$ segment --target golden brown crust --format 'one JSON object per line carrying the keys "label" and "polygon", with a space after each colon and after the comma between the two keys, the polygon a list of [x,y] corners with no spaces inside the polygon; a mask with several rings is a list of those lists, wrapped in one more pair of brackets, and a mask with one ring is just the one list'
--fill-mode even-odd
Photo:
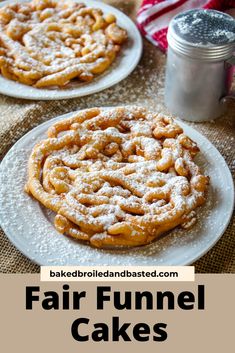
{"label": "golden brown crust", "polygon": [[48,129],[48,138],[35,146],[29,160],[27,191],[46,207],[56,212],[55,226],[58,231],[76,239],[85,240],[95,247],[118,246],[135,246],[147,244],[167,231],[179,225],[187,228],[195,223],[196,217],[194,210],[205,202],[206,194],[209,178],[203,175],[192,159],[199,150],[196,144],[184,134],[182,128],[171,118],[150,112],[138,107],[117,107],[108,109],[102,108],[94,108],[78,112],[71,117],[57,122]]}
{"label": "golden brown crust", "polygon": [[118,26],[114,15],[104,16],[100,9],[87,7],[83,4],[71,1],[34,0],[29,3],[23,3],[8,5],[0,9],[0,71],[3,77],[40,88],[51,86],[64,86],[74,79],[87,82],[93,80],[95,76],[106,71],[115,59],[122,45],[127,38],[127,32]]}

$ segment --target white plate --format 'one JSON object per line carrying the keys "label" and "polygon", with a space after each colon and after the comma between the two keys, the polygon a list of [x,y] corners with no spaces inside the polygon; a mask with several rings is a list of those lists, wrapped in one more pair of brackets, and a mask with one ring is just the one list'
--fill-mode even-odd
{"label": "white plate", "polygon": [[58,233],[55,229],[51,220],[51,213],[30,197],[23,190],[27,175],[27,161],[32,148],[36,143],[46,137],[45,133],[48,127],[58,120],[73,114],[73,112],[51,120],[37,127],[20,139],[6,155],[0,167],[0,218],[3,229],[12,243],[23,253],[32,260],[42,265],[186,265],[192,263],[210,249],[218,240],[226,229],[232,214],[234,201],[233,181],[229,170],[223,158],[214,146],[203,136],[192,128],[181,122],[179,123],[190,137],[198,143],[201,152],[197,158],[197,162],[205,173],[210,176],[211,181],[207,203],[198,210],[199,222],[190,230],[174,230],[164,237],[147,246],[132,249],[114,250],[101,250],[93,248],[86,244],[75,241]]}
{"label": "white plate", "polygon": [[[0,75],[0,93],[10,96],[20,98],[38,100],[58,100],[84,96],[98,92],[114,85],[124,79],[134,70],[138,63],[142,54],[142,38],[135,24],[125,14],[113,7],[99,1],[87,0],[83,1],[88,6],[101,8],[104,13],[112,13],[116,16],[118,24],[127,30],[128,34],[128,40],[126,44],[124,44],[120,53],[109,69],[101,75],[96,77],[91,83],[74,83],[69,86],[71,87],[56,89],[40,89],[29,86],[13,81],[7,79]],[[0,2],[0,7],[1,7],[12,2],[13,1]],[[30,0],[18,0],[18,2],[27,2]]]}

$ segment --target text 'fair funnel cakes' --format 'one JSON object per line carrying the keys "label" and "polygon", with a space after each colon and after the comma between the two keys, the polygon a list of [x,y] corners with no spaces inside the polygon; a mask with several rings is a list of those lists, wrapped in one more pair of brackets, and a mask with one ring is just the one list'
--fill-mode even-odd
{"label": "text 'fair funnel cakes'", "polygon": [[127,32],[116,24],[116,17],[112,14],[103,14],[102,10],[98,8],[87,7],[83,4],[74,1],[34,0],[30,2],[9,4],[0,9],[0,72],[4,77],[21,83],[39,88],[50,87],[66,87],[72,80],[76,82],[89,82],[109,68],[117,56],[123,43],[127,40]]}
{"label": "text 'fair funnel cakes'", "polygon": [[26,191],[42,204],[56,213],[54,224],[58,231],[75,239],[86,241],[95,247],[118,246],[138,246],[148,244],[164,233],[180,225],[184,228],[190,228],[196,221],[196,208],[205,202],[209,178],[203,175],[194,161],[194,157],[199,151],[197,144],[184,134],[182,128],[171,118],[147,111],[139,107],[116,107],[114,108],[94,108],[74,113],[72,117],[57,122],[48,129],[48,138],[42,141],[35,146],[29,159]]}

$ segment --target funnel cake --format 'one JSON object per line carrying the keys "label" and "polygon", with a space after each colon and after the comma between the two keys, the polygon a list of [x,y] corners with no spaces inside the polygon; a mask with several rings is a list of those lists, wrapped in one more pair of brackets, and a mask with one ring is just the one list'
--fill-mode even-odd
{"label": "funnel cake", "polygon": [[107,70],[115,59],[127,37],[126,31],[117,25],[115,16],[112,14],[104,15],[101,9],[88,7],[74,1],[35,0],[31,2],[11,4],[0,9],[0,71],[3,76],[9,79],[40,88],[51,86],[64,87],[72,80],[87,82],[92,80],[98,75]]}
{"label": "funnel cake", "polygon": [[56,213],[54,223],[58,231],[75,239],[83,240],[96,247],[117,246],[138,246],[148,244],[164,233],[180,225],[185,228],[191,227],[196,221],[196,208],[205,202],[209,178],[203,175],[193,159],[199,150],[195,142],[185,135],[182,129],[172,118],[147,111],[139,107],[117,107],[113,108],[95,108],[77,112],[71,117],[57,122],[48,129],[48,138],[42,141],[35,146],[29,159],[26,191],[42,204]]}

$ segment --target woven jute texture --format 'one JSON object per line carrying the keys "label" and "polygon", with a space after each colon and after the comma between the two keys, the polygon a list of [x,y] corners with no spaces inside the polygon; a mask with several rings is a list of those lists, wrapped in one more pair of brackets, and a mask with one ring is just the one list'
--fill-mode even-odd
{"label": "woven jute texture", "polygon": [[[0,151],[2,159],[12,145],[29,130],[47,120],[71,111],[96,106],[113,106],[129,104],[133,104],[147,107],[158,112],[162,111],[166,113],[163,101],[164,89],[164,76],[166,56],[145,40],[143,56],[138,66],[132,74],[126,79],[113,87],[102,92],[86,97],[60,101],[30,101],[11,98],[0,95],[0,140],[1,138]],[[220,152],[225,159],[234,177],[235,175],[235,162],[234,158],[235,144],[234,120],[235,116],[235,104],[231,100],[226,115],[216,120],[208,123],[190,124],[203,134],[211,141]],[[233,218],[225,233],[215,246],[205,255],[194,264],[198,273],[235,273],[235,223]],[[34,273],[40,271],[40,267],[32,262],[18,251],[9,241],[2,230],[0,233],[0,272],[7,273]],[[110,0],[106,2],[117,7],[134,19],[140,1],[118,1]]]}

